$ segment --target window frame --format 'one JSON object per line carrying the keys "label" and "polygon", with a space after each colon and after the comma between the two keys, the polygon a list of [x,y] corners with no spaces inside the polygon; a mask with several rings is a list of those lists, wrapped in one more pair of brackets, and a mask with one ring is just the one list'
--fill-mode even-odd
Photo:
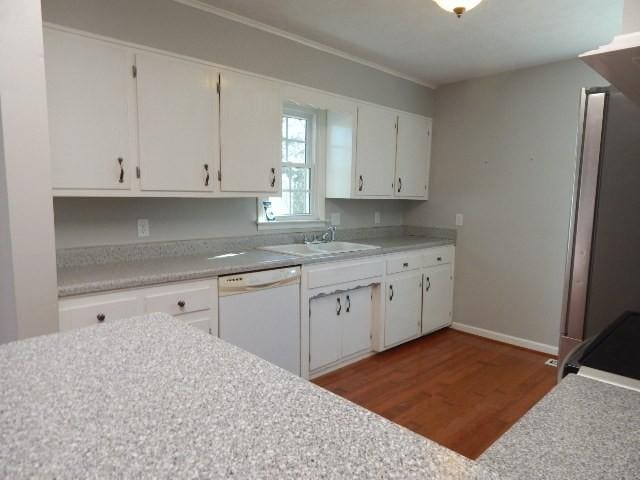
{"label": "window frame", "polygon": [[[308,125],[305,141],[306,147],[305,158],[306,164],[285,162],[280,158],[281,169],[285,167],[302,168],[308,168],[310,173],[310,185],[309,214],[280,216],[274,221],[267,221],[265,217],[262,202],[272,197],[263,197],[257,199],[258,230],[296,228],[300,227],[307,228],[320,228],[326,226],[325,213],[325,193],[324,158],[325,152],[323,147],[325,135],[326,115],[324,111],[298,104],[284,103],[281,117],[290,116],[307,119]],[[286,140],[281,133],[280,138],[281,143]],[[282,184],[280,194],[282,196]]]}

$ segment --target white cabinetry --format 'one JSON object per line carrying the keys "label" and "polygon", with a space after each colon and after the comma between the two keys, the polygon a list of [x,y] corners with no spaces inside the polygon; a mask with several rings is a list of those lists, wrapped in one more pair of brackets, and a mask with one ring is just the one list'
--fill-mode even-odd
{"label": "white cabinetry", "polygon": [[117,292],[64,298],[59,301],[60,332],[115,320],[124,319],[143,314],[159,312],[170,314],[197,328],[217,336],[218,332],[218,298],[216,281],[202,281],[198,282],[183,282],[148,288],[124,290]]}
{"label": "white cabinetry", "polygon": [[357,121],[351,112],[327,112],[327,198],[374,198],[427,200],[431,142],[431,119],[403,112],[361,104],[357,109]]}
{"label": "white cabinetry", "polygon": [[360,106],[357,113],[356,176],[356,195],[364,197],[391,197],[393,193],[394,168],[396,155],[396,128],[397,117],[395,112],[386,109],[369,106]]}
{"label": "white cabinetry", "polygon": [[423,270],[422,320],[421,333],[426,334],[446,326],[450,324],[452,320],[453,278],[452,265],[449,263],[443,265],[428,267]]}
{"label": "white cabinetry", "polygon": [[134,104],[130,87],[132,57],[126,49],[119,46],[57,31],[45,30],[44,35],[49,123],[52,164],[52,182],[55,189],[127,190],[131,188],[131,181],[137,160],[131,142],[131,131],[134,120],[132,109]]}
{"label": "white cabinetry", "polygon": [[398,121],[397,152],[396,163],[396,174],[394,196],[398,198],[405,198],[426,199],[428,195],[428,182],[430,162],[431,140],[431,119],[407,114],[399,114]]}
{"label": "white cabinetry", "polygon": [[219,167],[219,121],[217,88],[218,72],[205,65],[185,61],[162,55],[136,53],[139,146],[142,190],[161,191],[175,191],[212,192],[217,181],[217,171]]}
{"label": "white cabinetry", "polygon": [[278,83],[251,76],[224,71],[221,75],[220,115],[221,119],[221,190],[225,192],[256,192],[275,193],[280,191],[281,133],[282,97]]}
{"label": "white cabinetry", "polygon": [[310,372],[363,352],[369,352],[371,347],[372,301],[371,287],[362,287],[343,292],[311,299],[309,305],[309,333],[310,337],[309,364]]}
{"label": "white cabinetry", "polygon": [[422,275],[420,271],[403,274],[398,274],[386,278],[386,301],[384,335],[384,348],[389,347],[416,337],[420,335],[422,292]]}

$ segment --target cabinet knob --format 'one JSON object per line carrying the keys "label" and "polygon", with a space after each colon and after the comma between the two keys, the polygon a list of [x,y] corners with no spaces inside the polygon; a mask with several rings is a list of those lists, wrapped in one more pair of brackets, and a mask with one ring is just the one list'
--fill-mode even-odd
{"label": "cabinet knob", "polygon": [[409,267],[409,263],[408,262],[404,262],[403,264],[403,268],[407,268]]}
{"label": "cabinet knob", "polygon": [[276,183],[276,170],[275,168],[271,168],[270,170],[271,174],[271,178],[270,185],[271,188],[274,188]]}
{"label": "cabinet knob", "polygon": [[120,169],[120,173],[118,181],[118,183],[124,183],[124,170],[123,163],[124,161],[122,157],[117,158]]}
{"label": "cabinet knob", "polygon": [[103,322],[104,322],[106,318],[105,314],[101,313],[99,313],[96,318],[97,318],[98,322],[102,323]]}
{"label": "cabinet knob", "polygon": [[177,303],[178,307],[180,308],[184,308],[186,304],[187,303],[183,300],[179,300]]}
{"label": "cabinet knob", "polygon": [[207,186],[209,186],[210,177],[209,168],[208,164],[204,164],[204,169],[206,174],[205,179],[204,185]]}
{"label": "cabinet knob", "polygon": [[437,261],[442,261],[442,257],[437,257]]}

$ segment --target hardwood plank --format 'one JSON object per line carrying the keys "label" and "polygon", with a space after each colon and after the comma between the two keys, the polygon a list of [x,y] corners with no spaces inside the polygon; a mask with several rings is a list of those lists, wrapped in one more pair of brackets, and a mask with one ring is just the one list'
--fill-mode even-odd
{"label": "hardwood plank", "polygon": [[474,460],[507,430],[554,386],[556,381],[556,369],[543,364],[548,355],[501,343],[450,329],[444,329],[315,379],[314,383]]}

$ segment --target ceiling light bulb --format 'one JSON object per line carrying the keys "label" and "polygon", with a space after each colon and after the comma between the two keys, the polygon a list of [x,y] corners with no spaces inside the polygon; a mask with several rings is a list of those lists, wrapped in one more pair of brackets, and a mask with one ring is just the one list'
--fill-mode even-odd
{"label": "ceiling light bulb", "polygon": [[447,11],[454,13],[459,18],[466,12],[477,6],[483,0],[434,0],[441,8]]}

